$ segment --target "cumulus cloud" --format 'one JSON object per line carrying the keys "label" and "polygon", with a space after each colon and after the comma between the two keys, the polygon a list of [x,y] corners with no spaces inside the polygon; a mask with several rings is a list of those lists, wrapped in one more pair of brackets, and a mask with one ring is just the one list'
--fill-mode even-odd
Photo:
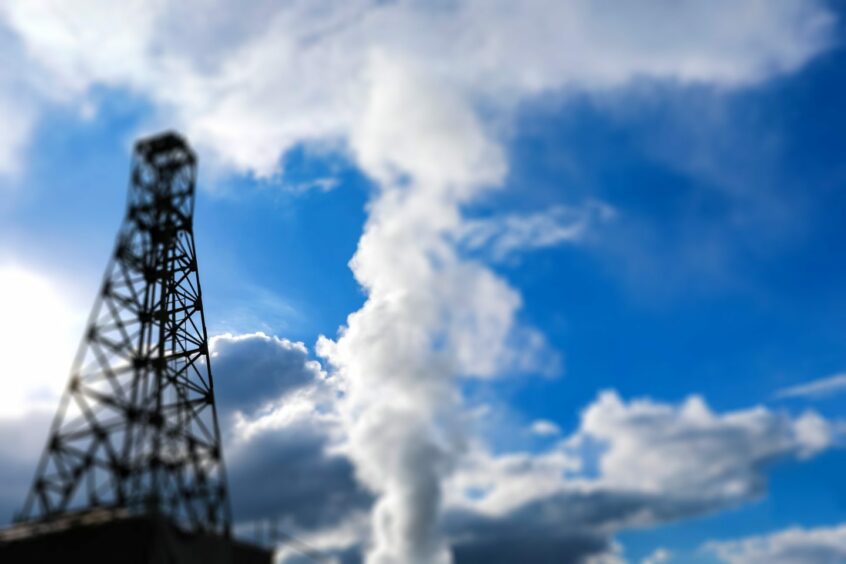
{"label": "cumulus cloud", "polygon": [[614,393],[605,393],[584,412],[578,440],[597,440],[610,446],[601,459],[600,470],[606,482],[643,491],[670,491],[683,495],[688,491],[717,500],[757,496],[763,489],[762,467],[775,458],[786,456],[808,457],[832,445],[833,431],[823,419],[813,413],[794,418],[761,407],[719,415],[713,413],[701,397],[693,396],[677,407],[646,400],[624,403]]}
{"label": "cumulus cloud", "polygon": [[[583,411],[579,428],[543,454],[515,453],[495,456],[478,446],[449,480],[448,520],[458,562],[511,562],[519,553],[539,562],[580,562],[612,551],[614,532],[675,521],[724,509],[755,499],[765,493],[767,468],[780,460],[807,457],[833,445],[833,427],[812,414],[795,417],[758,407],[720,414],[713,412],[701,398],[691,397],[677,406],[644,399],[625,402],[614,392],[605,392]],[[811,419],[822,421],[825,442],[803,430]]]}
{"label": "cumulus cloud", "polygon": [[289,531],[317,531],[338,525],[356,511],[366,510],[371,504],[371,496],[356,481],[351,463],[337,448],[344,441],[335,403],[339,392],[314,360],[310,359],[305,344],[259,333],[238,335],[226,334],[211,338],[211,360],[215,381],[216,401],[221,413],[235,518],[241,523],[264,519],[276,519]]}
{"label": "cumulus cloud", "polygon": [[[0,322],[0,417],[21,415],[28,409],[53,408],[68,378],[75,346],[79,342],[85,315],[49,276],[19,262],[0,262],[0,311],[2,315]],[[45,343],[49,343],[49,354],[44,353]]]}
{"label": "cumulus cloud", "polygon": [[295,342],[258,332],[250,334],[234,335],[229,333],[213,337],[210,341],[210,351],[215,375],[223,391],[217,401],[220,409],[252,413],[266,403],[276,401],[296,390],[317,385],[326,377],[318,362],[310,359],[305,345],[301,342]]}
{"label": "cumulus cloud", "polygon": [[311,405],[295,414],[286,412],[299,408],[288,404],[277,407],[274,412],[251,420],[242,420],[228,430],[226,449],[233,509],[239,522],[275,519],[289,532],[302,531],[316,532],[342,524],[357,512],[369,510],[373,497],[356,481],[351,461],[341,453],[333,452],[334,423],[315,411]]}
{"label": "cumulus cloud", "polygon": [[[507,512],[538,497],[548,496],[563,486],[576,484],[664,496],[670,495],[681,500],[700,500],[704,509],[753,498],[764,492],[766,467],[777,460],[791,457],[804,458],[831,447],[838,432],[828,422],[812,412],[796,417],[759,407],[720,414],[714,413],[700,397],[692,396],[677,406],[642,398],[626,402],[613,392],[604,392],[583,411],[578,430],[558,442],[556,447],[543,455],[514,455],[490,459],[483,456],[477,462],[480,473],[461,474],[462,487],[484,492],[474,497],[470,506],[491,515]],[[515,487],[514,479],[529,480],[536,485],[532,488]],[[581,474],[594,477],[575,479]],[[565,480],[568,473],[575,481]]]}
{"label": "cumulus cloud", "polygon": [[[718,414],[696,395],[676,405],[647,399],[626,401],[613,392],[605,392],[583,410],[578,429],[560,438],[545,451],[494,454],[478,437],[460,436],[465,443],[457,446],[435,442],[453,440],[461,434],[450,425],[424,429],[425,433],[453,433],[422,447],[407,429],[432,422],[428,416],[401,426],[389,406],[409,402],[415,410],[429,409],[426,404],[387,388],[395,384],[370,382],[374,398],[390,397],[389,405],[366,406],[371,428],[359,429],[346,410],[356,408],[363,399],[348,403],[345,396],[366,393],[349,379],[327,378],[302,344],[260,334],[215,336],[213,361],[219,403],[230,406],[224,429],[236,517],[241,523],[272,517],[309,545],[349,563],[358,561],[357,552],[375,542],[366,524],[373,504],[379,517],[404,508],[379,509],[373,494],[416,495],[408,483],[376,485],[376,479],[392,479],[392,473],[355,461],[362,449],[370,449],[382,464],[404,464],[402,479],[418,480],[429,461],[414,455],[419,450],[443,463],[441,448],[459,448],[449,471],[434,480],[439,497],[442,536],[456,562],[508,562],[529,558],[538,562],[613,562],[621,556],[613,538],[619,530],[657,525],[732,507],[764,495],[768,467],[781,460],[807,457],[831,447],[836,438],[835,425],[810,412],[797,417],[760,407]],[[297,562],[302,556],[295,546],[280,551],[282,562]],[[387,457],[380,449],[399,448],[399,439],[410,441],[412,448]],[[428,381],[417,385],[415,396],[430,394],[439,400]],[[254,397],[244,398],[244,385],[254,390]],[[369,432],[377,433],[380,441],[371,446]],[[539,421],[538,429],[550,430],[549,422]],[[329,347],[343,347],[343,336],[338,343],[322,343]],[[346,369],[365,369],[347,360]]]}
{"label": "cumulus cloud", "polygon": [[[605,392],[583,410],[578,428],[557,440],[548,450],[493,454],[477,437],[466,437],[450,472],[440,476],[441,532],[454,561],[501,563],[530,559],[535,562],[611,563],[624,561],[613,536],[619,531],[679,520],[741,504],[765,493],[767,468],[780,460],[807,457],[830,447],[837,436],[833,424],[811,413],[796,417],[759,407],[717,414],[698,396],[674,405],[647,399],[625,401],[613,392]],[[304,344],[258,333],[214,336],[212,348],[217,400],[223,408],[226,457],[235,512],[239,525],[274,518],[285,532],[307,541],[283,543],[278,556],[285,563],[300,562],[309,546],[344,563],[360,562],[360,551],[375,542],[368,524],[379,490],[354,462],[359,448],[356,425],[350,423],[345,394],[364,393],[347,387],[351,382],[328,377],[311,358]],[[837,554],[841,529],[789,532],[770,537],[712,544],[708,548],[732,563],[792,561],[782,554]],[[0,442],[6,462],[0,505],[7,512],[19,506],[41,447],[41,436],[24,442],[33,448],[22,450],[16,446],[21,428],[42,436],[50,418],[44,413],[0,421]],[[419,440],[389,415],[374,422],[384,440],[373,449],[395,445],[396,435],[412,441]],[[405,471],[414,474],[429,462],[402,451],[388,463],[410,465]],[[539,420],[534,427],[547,432],[553,426]],[[458,433],[450,426],[426,430]],[[426,453],[439,456],[435,442]],[[398,394],[393,402],[413,401]],[[369,406],[369,416],[380,413]],[[414,495],[402,489],[398,495]]]}
{"label": "cumulus cloud", "polygon": [[[832,423],[812,413],[796,416],[759,407],[718,414],[696,395],[677,404],[641,399],[627,401],[609,390],[583,409],[578,427],[555,442],[544,451],[494,453],[478,437],[461,436],[464,445],[444,445],[433,440],[425,454],[444,457],[436,448],[458,448],[450,470],[437,478],[441,535],[456,563],[504,563],[529,559],[534,562],[615,563],[624,561],[613,536],[620,530],[658,525],[736,506],[764,494],[767,468],[781,460],[811,456],[832,446],[838,432]],[[368,480],[395,479],[393,474],[362,475],[362,469],[378,472],[355,461],[365,447],[390,464],[408,465],[401,469],[420,481],[418,470],[431,463],[413,454],[422,449],[407,429],[432,422],[428,415],[401,426],[393,413],[377,418],[389,406],[366,406],[382,442],[371,447],[370,427],[360,430],[347,412],[365,399],[348,404],[344,397],[362,393],[349,378],[328,377],[310,357],[304,344],[260,334],[216,336],[212,345],[217,402],[224,407],[223,430],[235,516],[240,526],[264,519],[275,519],[284,531],[306,541],[282,543],[278,556],[283,563],[301,562],[309,546],[344,563],[360,562],[360,551],[374,545],[370,513],[375,505],[376,516],[392,515],[401,508],[378,509],[378,494],[415,495],[412,486],[388,484],[381,489]],[[46,413],[34,418],[0,421],[0,442],[7,465],[4,475],[12,490],[0,489],[0,505],[12,509],[20,503],[17,496],[30,478],[37,452],[22,452],[11,438],[20,425],[46,432]],[[725,555],[750,554],[755,543],[735,541],[709,547]],[[413,449],[387,458],[379,449],[397,445],[398,437],[411,441]],[[429,407],[396,391],[390,402],[423,410]],[[454,433],[445,442],[461,435],[449,423],[424,432]],[[380,398],[393,385],[390,381],[370,391]],[[416,393],[434,394],[423,382]],[[535,428],[550,429],[549,422],[539,421]],[[330,347],[343,347],[343,336],[338,343],[323,343]],[[42,445],[35,437],[27,445]],[[765,560],[726,560],[745,563]],[[792,547],[797,543],[769,543]]]}
{"label": "cumulus cloud", "polygon": [[[239,335],[224,334],[211,339],[212,365],[215,381],[215,396],[221,418],[225,457],[236,524],[241,527],[252,522],[274,520],[286,532],[298,534],[304,530],[316,546],[333,551],[352,545],[358,547],[366,536],[360,524],[372,504],[372,495],[357,482],[352,464],[343,451],[344,433],[337,411],[337,397],[341,392],[310,357],[303,343],[256,333]],[[4,461],[0,476],[0,522],[7,522],[21,507],[34,475],[38,458],[45,444],[49,425],[58,401],[54,398],[33,411],[0,414],[0,458]]]}
{"label": "cumulus cloud", "polygon": [[[59,0],[13,0],[0,6],[3,24],[25,50],[30,72],[42,77],[40,95],[51,103],[81,103],[94,87],[123,88],[151,102],[157,120],[178,126],[221,167],[264,177],[278,173],[282,154],[302,143],[323,143],[347,152],[377,184],[364,233],[350,266],[368,296],[364,307],[351,315],[335,340],[321,339],[317,351],[330,362],[344,396],[337,409],[357,476],[377,497],[367,560],[372,564],[449,562],[452,558],[443,523],[445,486],[469,450],[458,383],[461,377],[493,377],[521,371],[556,372],[556,357],[539,333],[518,323],[522,296],[483,262],[463,256],[458,243],[466,229],[465,209],[503,184],[509,171],[502,137],[511,111],[525,101],[548,92],[608,90],[641,79],[701,83],[729,89],[797,69],[829,44],[834,20],[822,1],[677,2],[665,0],[607,6],[588,0],[511,2],[483,0],[444,3],[317,0],[251,3],[250,8],[220,0],[179,2],[86,0],[69,9]],[[503,251],[562,242],[568,230],[524,228],[523,223],[494,238]],[[242,437],[257,436],[278,417],[289,422],[294,412],[284,408],[241,426]],[[622,480],[615,463],[635,443],[616,447],[603,469],[607,480]],[[617,484],[635,489],[632,508],[645,496],[657,495],[642,484]],[[258,399],[242,389],[234,401],[246,410]],[[495,502],[483,495],[475,510]],[[665,417],[687,423],[670,408]],[[602,422],[593,422],[595,434],[602,438]],[[605,398],[602,409],[614,408],[614,401]],[[630,406],[622,405],[614,415],[626,414]],[[695,404],[688,410],[705,417]]]}
{"label": "cumulus cloud", "polygon": [[[626,401],[613,392],[605,392],[583,410],[578,427],[544,451],[493,454],[480,439],[469,437],[451,471],[442,477],[441,532],[455,562],[509,563],[514,561],[591,563],[624,561],[613,536],[619,531],[659,525],[734,507],[765,494],[767,469],[780,461],[806,458],[834,445],[837,426],[811,413],[795,416],[758,407],[717,414],[696,395],[676,405],[645,399]],[[262,386],[268,400],[253,412],[237,414],[224,429],[236,515],[241,523],[272,516],[307,546],[343,562],[359,562],[359,551],[375,542],[368,524],[371,508],[380,503],[371,493],[383,493],[353,466],[359,445],[344,410],[349,408],[335,383],[313,372],[312,381],[286,390]],[[241,357],[240,346],[254,355],[278,358],[279,339],[247,337],[232,340],[216,359]],[[219,399],[226,402],[227,384],[242,374],[215,366]],[[302,547],[290,542],[278,551],[281,562],[302,562]],[[391,445],[395,434],[408,438],[406,425],[397,430],[377,419],[383,440]],[[427,462],[401,451],[388,463],[422,466]],[[710,547],[724,554],[741,554],[735,543]],[[293,380],[300,383],[302,368],[284,359]],[[669,555],[658,551],[646,561],[664,562]],[[294,349],[304,366],[309,359]],[[219,366],[237,368],[238,364],[221,362]],[[727,560],[728,562],[756,562],[765,560]]]}
{"label": "cumulus cloud", "polygon": [[707,545],[707,549],[727,564],[825,564],[846,561],[846,524],[832,527],[823,527],[811,529],[796,527],[770,534],[730,541],[712,542]]}

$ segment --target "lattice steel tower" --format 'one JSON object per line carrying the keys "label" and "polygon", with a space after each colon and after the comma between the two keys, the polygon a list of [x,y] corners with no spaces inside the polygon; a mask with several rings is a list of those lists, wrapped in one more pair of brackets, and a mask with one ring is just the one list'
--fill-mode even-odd
{"label": "lattice steel tower", "polygon": [[71,513],[106,509],[122,513],[163,515],[190,529],[228,535],[231,520],[213,386],[192,225],[196,167],[196,157],[183,139],[170,133],[137,142],[133,160],[127,212],[74,365],[31,490],[18,519],[25,521],[42,521]]}

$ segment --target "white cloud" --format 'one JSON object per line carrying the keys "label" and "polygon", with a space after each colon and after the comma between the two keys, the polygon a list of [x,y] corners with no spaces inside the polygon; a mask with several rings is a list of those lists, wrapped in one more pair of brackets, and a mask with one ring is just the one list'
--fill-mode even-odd
{"label": "white cloud", "polygon": [[30,409],[41,407],[54,408],[69,376],[75,347],[81,337],[84,316],[50,278],[18,263],[7,262],[0,264],[0,370],[0,416],[20,415]]}
{"label": "white cloud", "polygon": [[552,436],[560,434],[561,430],[555,423],[547,420],[537,420],[532,423],[531,428],[532,433],[542,436]]}
{"label": "white cloud", "polygon": [[[8,29],[19,37],[28,55],[29,75],[37,74],[42,99],[81,101],[92,86],[122,87],[151,99],[165,121],[173,121],[226,165],[267,175],[276,170],[281,153],[298,142],[354,137],[366,99],[373,52],[387,52],[393,59],[411,62],[438,77],[434,83],[454,88],[463,99],[485,99],[508,105],[537,94],[564,88],[608,89],[641,77],[714,84],[733,88],[794,70],[832,42],[833,17],[820,1],[790,0],[773,4],[764,0],[679,3],[661,0],[611,8],[587,0],[510,2],[483,0],[433,4],[424,2],[387,3],[370,0],[272,3],[257,2],[248,7],[222,0],[196,0],[178,3],[159,0],[122,2],[119,8],[104,0],[77,1],[72,9],[57,0],[17,0],[4,3],[0,11]],[[403,104],[403,112],[415,112],[415,107]]]}
{"label": "white cloud", "polygon": [[292,391],[315,385],[326,378],[318,362],[308,358],[308,352],[305,344],[259,333],[236,335],[228,333],[210,338],[210,348],[212,365],[225,393],[221,394],[218,403],[222,409],[251,413],[271,401],[278,401]]}
{"label": "white cloud", "polygon": [[669,562],[672,556],[671,552],[664,548],[658,548],[652,553],[646,557],[642,560],[642,564],[663,564]]}
{"label": "white cloud", "polygon": [[284,187],[293,194],[303,194],[312,192],[327,193],[340,186],[340,180],[333,177],[323,177],[312,180],[288,185]]}
{"label": "white cloud", "polygon": [[7,175],[13,175],[19,173],[23,167],[24,153],[25,146],[34,126],[34,110],[27,104],[3,91],[0,85],[0,120],[3,124],[2,133],[0,133],[0,174]]}
{"label": "white cloud", "polygon": [[[492,455],[484,444],[476,442],[448,481],[446,500],[447,523],[455,554],[460,562],[508,562],[517,560],[581,562],[594,555],[607,555],[613,547],[613,535],[621,530],[659,525],[730,508],[755,499],[765,494],[767,469],[780,460],[799,459],[833,446],[833,425],[812,414],[794,417],[760,407],[716,414],[700,398],[692,397],[677,405],[642,399],[625,402],[614,392],[605,392],[583,410],[579,428],[545,452]],[[803,428],[811,417],[819,420],[828,438],[825,443],[807,436]]]}
{"label": "white cloud", "polygon": [[728,564],[828,564],[846,561],[846,525],[809,529],[797,527],[769,534],[731,541],[712,542],[707,545],[708,549]]}
{"label": "white cloud", "polygon": [[846,391],[846,373],[841,373],[802,384],[781,389],[776,392],[776,397],[781,398],[794,398],[799,397],[816,399],[839,394]]}
{"label": "white cloud", "polygon": [[[621,497],[634,494],[648,496],[694,513],[724,507],[757,497],[765,491],[765,469],[779,459],[808,457],[833,446],[837,432],[829,422],[812,413],[796,417],[759,407],[719,414],[712,411],[701,398],[694,396],[677,405],[639,399],[626,402],[614,392],[604,392],[582,412],[579,428],[548,451],[539,454],[515,453],[493,457],[480,444],[454,479],[451,501],[488,515],[506,515],[530,503],[562,493],[615,492]],[[632,524],[663,519],[659,511],[634,516]],[[812,420],[816,431],[810,434],[806,428]],[[469,497],[464,496],[467,491],[475,492]]]}
{"label": "white cloud", "polygon": [[44,447],[49,425],[69,376],[75,350],[83,331],[85,314],[63,289],[58,280],[23,263],[9,258],[0,258],[0,458],[3,462],[0,472],[0,523],[4,523],[16,511],[20,510],[34,474],[37,457]]}
{"label": "white cloud", "polygon": [[381,496],[374,510],[374,543],[367,560],[373,564],[450,562],[451,555],[438,526],[442,483],[463,449],[461,402],[454,382],[457,375],[488,377],[529,366],[544,345],[537,333],[517,327],[515,318],[521,297],[493,272],[478,263],[462,260],[450,240],[461,221],[460,206],[500,179],[504,171],[502,156],[461,98],[432,86],[427,77],[399,62],[377,55],[369,78],[374,84],[359,132],[353,139],[353,147],[366,169],[383,182],[351,265],[356,278],[369,294],[363,309],[350,315],[336,342],[321,337],[317,352],[328,359],[349,386],[342,406],[350,437],[350,453],[364,482]]}
{"label": "white cloud", "polygon": [[18,41],[10,31],[3,28],[0,22],[0,123],[4,124],[0,132],[0,176],[14,176],[25,169],[25,149],[35,126],[37,105],[33,99],[34,93],[33,85],[29,83],[26,73],[27,66],[25,54]]}
{"label": "white cloud", "polygon": [[555,206],[547,210],[528,214],[512,214],[491,218],[466,220],[461,230],[460,244],[469,249],[487,249],[494,260],[502,260],[512,256],[519,252],[549,247],[568,242],[580,242],[586,237],[589,230],[598,224],[613,218],[615,212],[610,206],[597,202],[591,202],[581,207]]}
{"label": "white cloud", "polygon": [[718,501],[758,495],[764,487],[761,466],[780,456],[809,456],[831,446],[834,432],[825,421],[815,414],[809,413],[795,419],[760,407],[719,415],[710,410],[702,398],[692,396],[677,407],[648,400],[636,400],[626,404],[615,393],[603,393],[598,400],[584,412],[578,440],[591,439],[608,445],[599,463],[603,480],[615,486],[645,491],[683,493],[695,491],[697,496],[706,496]]}

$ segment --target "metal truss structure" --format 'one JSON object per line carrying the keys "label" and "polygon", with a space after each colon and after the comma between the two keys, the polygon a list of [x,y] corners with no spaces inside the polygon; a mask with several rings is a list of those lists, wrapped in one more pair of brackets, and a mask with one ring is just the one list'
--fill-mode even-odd
{"label": "metal truss structure", "polygon": [[189,530],[229,535],[231,517],[216,409],[192,224],[197,160],[187,143],[176,134],[168,133],[137,142],[133,159],[127,213],[118,236],[115,252],[110,262],[33,483],[18,521],[46,521],[77,512],[113,510],[126,514],[164,515]]}

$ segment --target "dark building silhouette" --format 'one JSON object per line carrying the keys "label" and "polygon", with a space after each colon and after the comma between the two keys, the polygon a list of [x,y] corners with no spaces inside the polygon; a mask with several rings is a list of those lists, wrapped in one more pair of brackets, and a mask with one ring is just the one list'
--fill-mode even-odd
{"label": "dark building silhouette", "polygon": [[231,514],[217,414],[193,232],[196,157],[184,140],[173,132],[137,142],[132,165],[127,211],[107,270],[31,488],[15,526],[0,533],[0,562],[50,562],[54,557],[91,562],[270,562],[268,552],[230,540]]}

